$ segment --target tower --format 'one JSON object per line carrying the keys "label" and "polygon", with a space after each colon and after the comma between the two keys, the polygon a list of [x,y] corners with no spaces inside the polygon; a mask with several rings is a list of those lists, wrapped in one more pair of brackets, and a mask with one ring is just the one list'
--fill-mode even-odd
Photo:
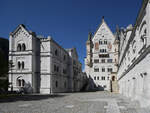
{"label": "tower", "polygon": [[89,32],[88,37],[88,39],[86,43],[86,47],[87,57],[87,65],[90,67],[92,67],[92,42],[91,37],[92,39],[92,34],[93,33]]}

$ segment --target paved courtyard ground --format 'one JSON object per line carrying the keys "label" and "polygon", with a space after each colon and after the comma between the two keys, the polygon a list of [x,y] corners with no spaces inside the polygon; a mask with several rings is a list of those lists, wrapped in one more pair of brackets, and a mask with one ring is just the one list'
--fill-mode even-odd
{"label": "paved courtyard ground", "polygon": [[107,92],[86,92],[82,93],[63,93],[56,95],[52,96],[48,95],[27,95],[14,97],[10,97],[6,99],[0,99],[0,113],[150,113],[150,110],[147,108],[140,108],[138,102],[132,101],[118,94],[115,94]]}

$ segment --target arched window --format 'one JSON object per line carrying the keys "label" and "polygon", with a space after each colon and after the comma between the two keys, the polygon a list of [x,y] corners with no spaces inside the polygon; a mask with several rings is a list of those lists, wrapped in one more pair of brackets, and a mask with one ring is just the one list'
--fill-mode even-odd
{"label": "arched window", "polygon": [[136,48],[135,41],[136,43],[135,39],[132,44],[132,49],[134,54],[136,50]]}
{"label": "arched window", "polygon": [[25,84],[25,82],[22,78],[22,86],[26,85]]}
{"label": "arched window", "polygon": [[112,81],[115,81],[115,76],[112,76]]}
{"label": "arched window", "polygon": [[64,82],[64,88],[66,88],[66,82]]}
{"label": "arched window", "polygon": [[21,63],[19,61],[18,63],[18,69],[22,68],[21,67]]}
{"label": "arched window", "polygon": [[103,44],[101,39],[99,42],[99,44]]}
{"label": "arched window", "polygon": [[22,62],[22,69],[24,69],[24,62]]}
{"label": "arched window", "polygon": [[58,52],[56,48],[55,53],[55,55],[58,56]]}
{"label": "arched window", "polygon": [[56,80],[55,85],[57,89],[58,86],[58,82]]}
{"label": "arched window", "polygon": [[19,78],[18,82],[18,86],[21,86],[21,80]]}
{"label": "arched window", "polygon": [[17,47],[17,51],[21,51],[21,44],[18,44]]}
{"label": "arched window", "polygon": [[105,44],[107,44],[107,40],[105,38],[104,43]]}
{"label": "arched window", "polygon": [[26,49],[26,47],[24,43],[22,45],[22,51],[25,51]]}

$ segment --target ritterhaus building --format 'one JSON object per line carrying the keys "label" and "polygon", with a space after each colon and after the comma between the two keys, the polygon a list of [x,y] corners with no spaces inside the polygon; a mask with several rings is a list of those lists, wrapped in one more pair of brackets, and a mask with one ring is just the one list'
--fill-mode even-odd
{"label": "ritterhaus building", "polygon": [[71,91],[78,91],[82,88],[83,84],[83,80],[85,76],[82,72],[82,66],[80,62],[78,60],[78,56],[75,48],[69,49],[66,50],[53,40],[50,36],[46,38],[42,38],[36,35],[34,32],[28,31],[24,25],[20,25],[10,34],[9,51],[9,61],[11,65],[10,64],[9,75],[9,81],[11,84],[9,90],[17,91],[21,88],[25,88],[27,92],[44,93],[66,92]]}

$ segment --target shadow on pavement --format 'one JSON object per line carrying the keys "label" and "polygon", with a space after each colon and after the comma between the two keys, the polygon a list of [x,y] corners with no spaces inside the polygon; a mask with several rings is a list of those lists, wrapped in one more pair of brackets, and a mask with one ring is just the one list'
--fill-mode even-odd
{"label": "shadow on pavement", "polygon": [[33,95],[14,95],[10,96],[0,97],[0,103],[14,102],[19,101],[37,101],[51,98],[59,98],[67,96],[67,95],[58,94],[50,95],[37,95],[31,94]]}

